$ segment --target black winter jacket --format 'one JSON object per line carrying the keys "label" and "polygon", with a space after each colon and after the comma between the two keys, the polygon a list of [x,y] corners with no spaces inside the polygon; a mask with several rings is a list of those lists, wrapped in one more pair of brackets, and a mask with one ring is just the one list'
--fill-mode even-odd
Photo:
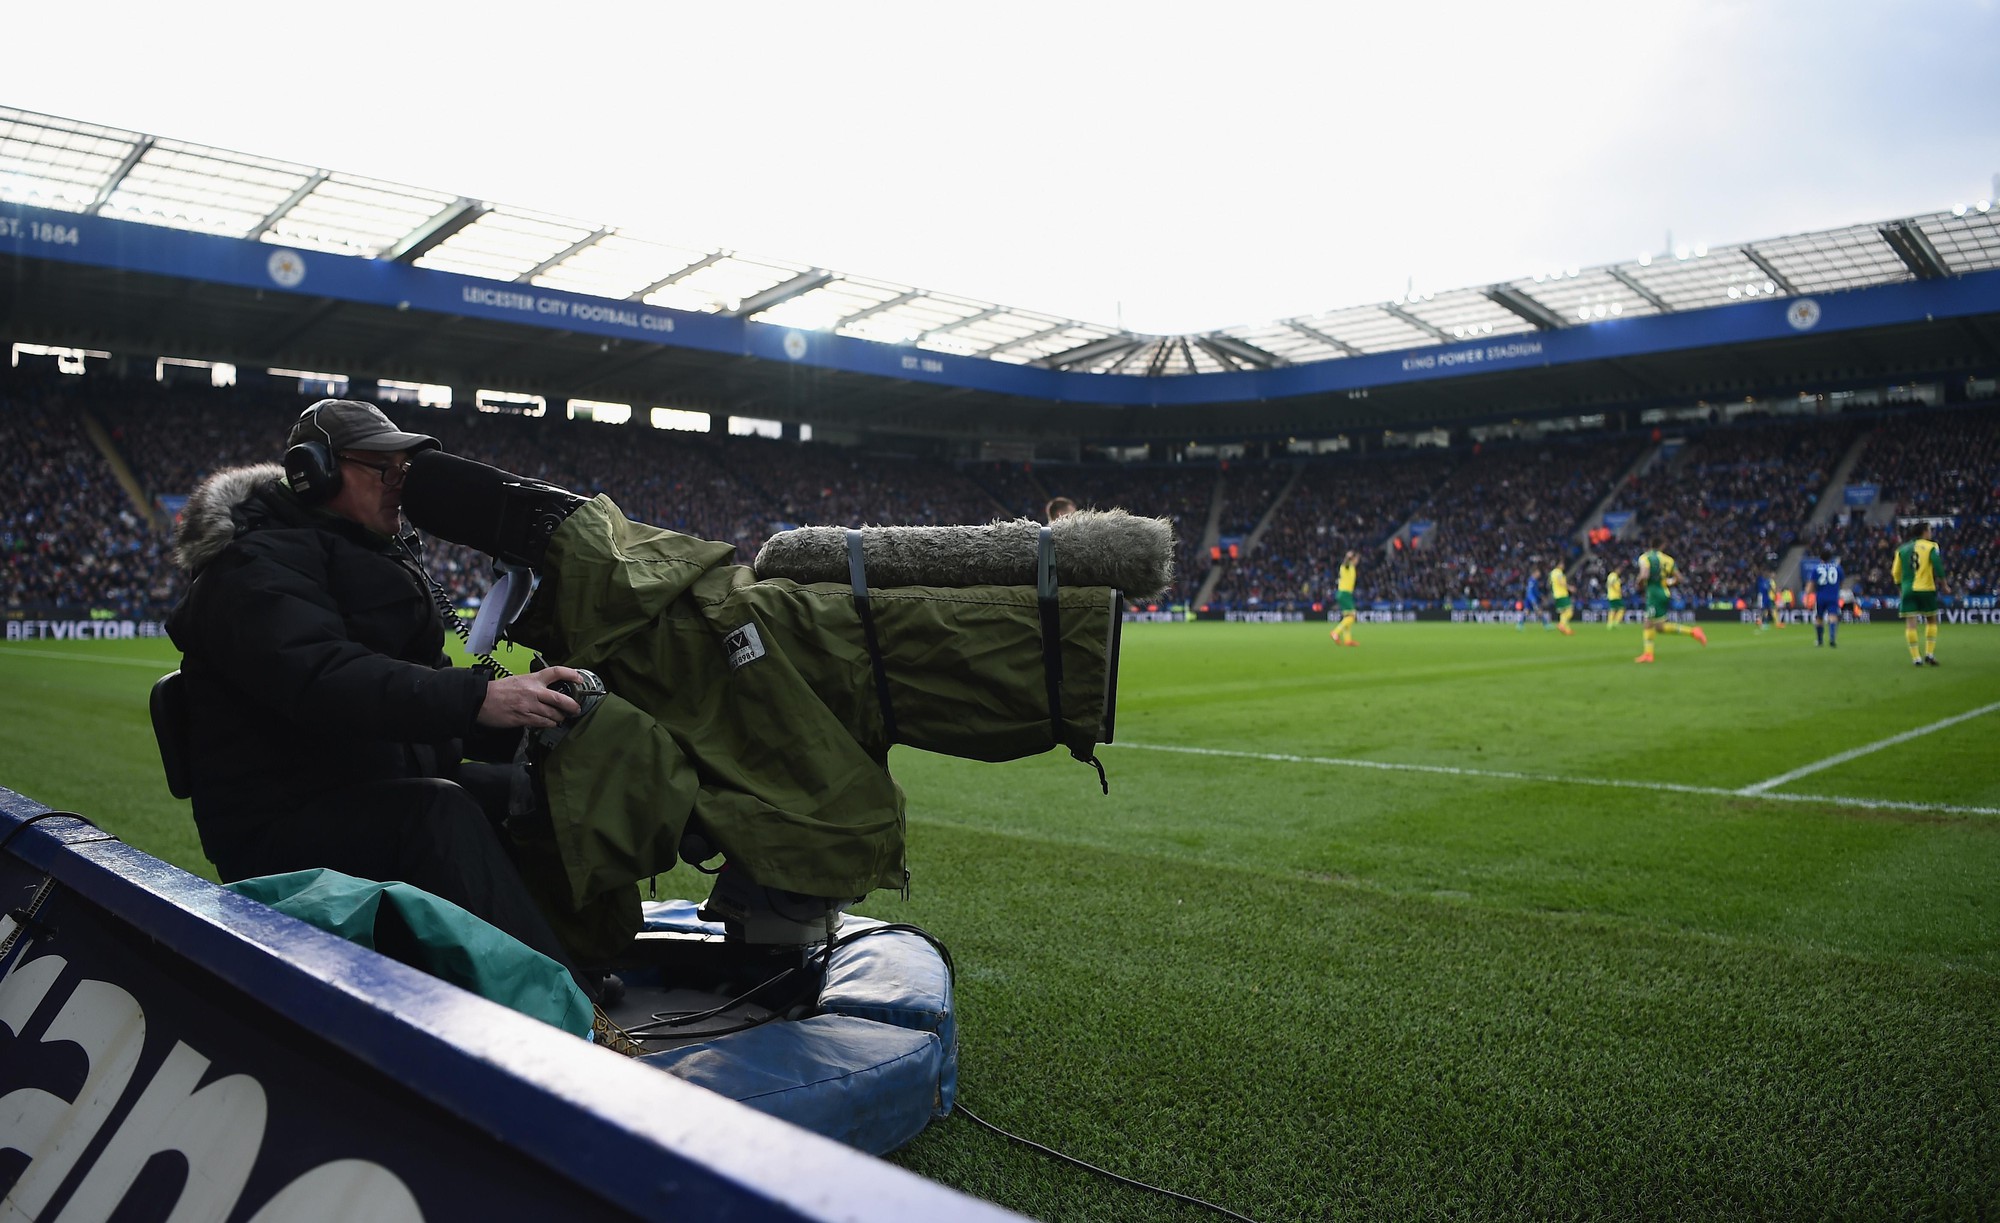
{"label": "black winter jacket", "polygon": [[482,671],[452,667],[443,653],[444,629],[422,574],[400,545],[345,519],[301,505],[278,478],[281,469],[269,464],[217,472],[191,497],[176,537],[175,560],[196,577],[168,620],[168,632],[184,655],[182,670],[189,709],[193,810],[206,855],[219,864],[265,824],[341,788],[385,780],[455,776],[464,738],[472,734],[488,681]]}

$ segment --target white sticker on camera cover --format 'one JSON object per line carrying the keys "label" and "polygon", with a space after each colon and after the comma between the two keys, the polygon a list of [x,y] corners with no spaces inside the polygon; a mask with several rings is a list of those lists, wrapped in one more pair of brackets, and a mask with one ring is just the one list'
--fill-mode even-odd
{"label": "white sticker on camera cover", "polygon": [[735,670],[765,655],[766,651],[755,623],[747,623],[725,636],[723,644],[729,666]]}

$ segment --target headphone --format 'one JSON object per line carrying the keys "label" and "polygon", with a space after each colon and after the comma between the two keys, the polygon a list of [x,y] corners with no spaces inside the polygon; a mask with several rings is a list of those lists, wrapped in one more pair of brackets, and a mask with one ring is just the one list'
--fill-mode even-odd
{"label": "headphone", "polygon": [[303,504],[320,505],[338,494],[341,482],[340,458],[334,453],[330,432],[319,419],[320,411],[337,401],[324,399],[313,404],[300,415],[299,425],[308,422],[323,435],[325,441],[309,440],[295,443],[285,453],[283,463],[287,484]]}

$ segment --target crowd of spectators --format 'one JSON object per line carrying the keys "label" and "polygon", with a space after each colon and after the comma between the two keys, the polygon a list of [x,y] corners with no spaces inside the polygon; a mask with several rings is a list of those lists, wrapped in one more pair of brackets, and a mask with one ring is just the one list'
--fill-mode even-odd
{"label": "crowd of spectators", "polygon": [[1754,599],[1758,576],[1773,573],[1788,549],[1797,542],[1834,468],[1858,436],[1858,427],[1837,422],[1810,421],[1709,428],[1695,435],[1649,470],[1620,485],[1609,509],[1632,512],[1637,531],[1631,552],[1664,538],[1682,573],[1678,594],[1694,603]]}
{"label": "crowd of spectators", "polygon": [[[1048,496],[1172,519],[1179,543],[1171,601],[1191,601],[1218,565],[1211,604],[1239,608],[1299,608],[1330,603],[1342,553],[1363,554],[1362,601],[1512,605],[1532,573],[1579,552],[1574,533],[1599,502],[1633,515],[1637,531],[1600,554],[1620,559],[1658,532],[1687,573],[1682,593],[1695,602],[1744,597],[1794,542],[1839,554],[1864,591],[1886,593],[1895,528],[1857,508],[1806,535],[1815,500],[1863,425],[1825,420],[1708,427],[1612,491],[1652,439],[1633,434],[1439,450],[1218,464],[956,463],[749,437],[719,437],[561,419],[391,406],[404,428],[437,435],[449,451],[589,494],[608,493],[631,518],[735,545],[744,564],[772,532],[794,525],[941,525],[1041,516]],[[89,379],[0,379],[0,454],[11,496],[0,510],[6,605],[15,614],[59,607],[158,616],[179,596],[179,577],[170,564],[170,509],[214,469],[279,459],[283,434],[305,401],[285,394]],[[1851,480],[1876,485],[1898,513],[1950,519],[1938,531],[1956,593],[1993,595],[2000,584],[2000,409],[1881,418]],[[465,549],[433,540],[424,563],[455,601],[473,602],[490,581],[490,563]],[[135,500],[84,426],[93,418],[138,485]],[[1570,569],[1578,593],[1591,594],[1606,560]],[[1219,538],[1203,538],[1213,514]]]}
{"label": "crowd of spectators", "polygon": [[1164,599],[1171,601],[1190,601],[1199,590],[1212,560],[1203,545],[1210,512],[1218,492],[1220,472],[1217,467],[1179,464],[1148,464],[1125,467],[1078,464],[1040,468],[1036,474],[1051,495],[1069,497],[1079,508],[1104,510],[1122,508],[1136,514],[1169,518],[1174,524],[1176,542],[1175,579]]}
{"label": "crowd of spectators", "polygon": [[[206,476],[222,468],[279,460],[284,435],[306,400],[264,392],[91,379],[14,377],[0,385],[0,419],[15,497],[0,528],[10,567],[6,596],[11,607],[89,607],[159,615],[178,597],[181,577],[170,563],[171,512]],[[714,437],[600,423],[389,405],[402,427],[435,435],[451,452],[588,494],[607,493],[630,518],[737,546],[737,561],[747,564],[771,533],[795,525],[943,525],[1042,516],[1046,490],[1019,463],[954,464],[746,437]],[[1215,481],[1213,468],[1083,481],[1070,494],[1083,506],[1170,515],[1201,530]],[[490,562],[459,546],[431,539],[423,548],[425,565],[454,601],[471,602],[491,583]],[[143,506],[119,487],[107,460],[82,430],[85,416],[98,420],[137,481]],[[1192,547],[1184,538],[1179,572],[1187,573]]]}
{"label": "crowd of spectators", "polygon": [[1413,530],[1406,546],[1389,550],[1374,585],[1373,598],[1440,603],[1496,604],[1519,599],[1530,572],[1545,573],[1558,557],[1566,558],[1578,550],[1570,537],[1648,444],[1635,436],[1622,436],[1475,447],[1469,459],[1454,471],[1418,516],[1430,526]]}
{"label": "crowd of spectators", "polygon": [[0,398],[0,465],[8,495],[0,503],[0,564],[5,574],[4,603],[8,613],[23,614],[49,607],[99,609],[132,618],[171,593],[154,587],[164,567],[164,538],[128,498],[106,456],[87,438],[81,418],[57,397],[31,388]]}
{"label": "crowd of spectators", "polygon": [[2000,408],[1987,406],[1919,416],[1887,417],[1876,425],[1848,480],[1849,485],[1874,486],[1878,503],[1894,510],[1870,514],[1868,507],[1853,507],[1813,535],[1807,550],[1818,557],[1832,550],[1867,593],[1888,595],[1892,584],[1889,559],[1902,539],[1895,525],[1896,518],[1936,518],[1935,537],[1943,552],[1950,590],[1961,595],[1990,597],[2000,593]]}
{"label": "crowd of spectators", "polygon": [[1044,519],[1047,503],[1053,494],[1039,481],[1031,463],[990,460],[964,466],[965,474],[985,491],[987,495],[1004,507],[1009,518]]}
{"label": "crowd of spectators", "polygon": [[898,525],[914,526],[980,524],[1013,515],[958,467],[894,455],[866,455],[835,448],[778,444],[755,438],[732,438],[717,450],[723,468],[733,471],[742,486],[752,489],[775,515],[766,526],[833,525],[843,526]]}
{"label": "crowd of spectators", "polygon": [[1448,451],[1434,450],[1403,454],[1337,457],[1288,466],[1298,477],[1255,542],[1236,559],[1225,558],[1226,569],[1209,597],[1213,603],[1240,608],[1290,608],[1332,604],[1340,559],[1350,549],[1361,552],[1371,565],[1383,544],[1425,504],[1463,457]]}

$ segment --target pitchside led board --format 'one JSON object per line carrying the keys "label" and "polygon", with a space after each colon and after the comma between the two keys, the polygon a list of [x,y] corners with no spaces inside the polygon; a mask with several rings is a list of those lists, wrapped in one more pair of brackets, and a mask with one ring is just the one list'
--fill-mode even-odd
{"label": "pitchside led board", "polygon": [[138,1223],[169,1218],[237,1223],[400,1223],[468,1219],[1002,1220],[1018,1218],[426,976],[152,859],[79,820],[0,788],[0,1159],[0,1220]]}
{"label": "pitchside led board", "polygon": [[1260,370],[1155,378],[1097,375],[1021,366],[602,298],[403,265],[0,202],[0,251],[23,256],[410,310],[476,317],[1056,401],[1125,405],[1181,405],[1270,399],[1838,331],[2000,311],[2000,269],[1942,280],[1885,285],[1808,297],[1780,297],[1653,317],[1608,320],[1551,331]]}

